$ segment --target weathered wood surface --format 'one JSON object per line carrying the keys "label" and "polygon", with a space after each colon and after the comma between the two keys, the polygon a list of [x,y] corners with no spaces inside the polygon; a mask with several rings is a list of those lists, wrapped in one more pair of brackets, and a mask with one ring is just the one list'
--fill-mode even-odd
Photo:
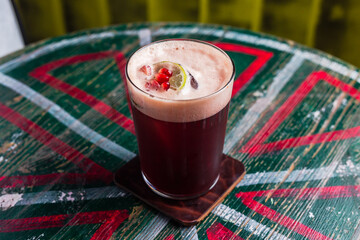
{"label": "weathered wood surface", "polygon": [[[360,239],[360,180],[360,117],[359,113],[360,89],[359,70],[335,58],[290,42],[237,29],[219,26],[182,24],[139,24],[118,26],[69,35],[41,42],[0,60],[0,212],[0,239],[253,239]],[[123,72],[126,58],[140,46],[154,40],[179,37],[200,39],[212,42],[228,52],[235,62],[237,74],[230,109],[224,152],[244,162],[247,172],[242,182],[196,227],[184,228],[141,202],[131,195],[118,189],[112,181],[112,173],[137,154],[137,145],[123,81]]]}

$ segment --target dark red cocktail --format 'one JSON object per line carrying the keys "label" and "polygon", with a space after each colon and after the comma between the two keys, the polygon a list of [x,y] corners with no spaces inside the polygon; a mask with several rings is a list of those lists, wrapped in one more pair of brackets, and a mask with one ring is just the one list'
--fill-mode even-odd
{"label": "dark red cocktail", "polygon": [[166,40],[151,44],[142,48],[131,56],[126,67],[127,82],[132,108],[132,112],[138,141],[141,169],[144,180],[151,189],[161,196],[178,199],[187,199],[199,196],[209,191],[216,183],[218,179],[224,142],[227,119],[234,75],[234,67],[230,58],[220,49],[210,44],[194,40]]}
{"label": "dark red cocktail", "polygon": [[133,106],[132,110],[138,142],[141,162],[141,170],[148,183],[152,185],[158,191],[166,195],[178,198],[185,198],[200,195],[206,192],[216,183],[219,173],[220,162],[223,148],[229,104],[226,107],[216,114],[210,117],[199,121],[178,123],[174,122],[166,122],[152,118],[140,112],[137,108]]}

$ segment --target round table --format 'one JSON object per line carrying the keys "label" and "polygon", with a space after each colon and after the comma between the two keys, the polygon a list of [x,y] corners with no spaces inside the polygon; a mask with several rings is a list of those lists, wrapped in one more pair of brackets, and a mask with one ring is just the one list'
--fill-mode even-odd
{"label": "round table", "polygon": [[[0,60],[0,182],[0,239],[233,239],[359,239],[360,171],[360,81],[358,69],[336,58],[289,41],[240,29],[216,25],[155,23],[157,24],[128,24],[70,34],[31,45]],[[244,163],[247,172],[244,178],[235,188],[205,219],[195,226],[184,227],[143,203],[132,195],[116,187],[112,180],[114,172],[137,154],[137,143],[124,85],[124,68],[127,57],[142,45],[164,38],[194,38],[211,42],[227,52],[236,64],[236,75],[230,107],[224,153]]]}

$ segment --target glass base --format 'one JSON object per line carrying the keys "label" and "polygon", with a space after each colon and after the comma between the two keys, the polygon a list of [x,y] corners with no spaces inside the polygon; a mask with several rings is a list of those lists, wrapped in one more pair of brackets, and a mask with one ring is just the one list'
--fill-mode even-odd
{"label": "glass base", "polygon": [[146,177],[144,173],[141,171],[142,176],[145,182],[152,191],[158,195],[165,198],[177,200],[184,200],[193,199],[201,196],[205,194],[209,191],[215,186],[219,179],[219,174],[217,177],[214,182],[210,187],[208,190],[199,194],[191,196],[183,195],[176,195],[162,192],[156,189]]}

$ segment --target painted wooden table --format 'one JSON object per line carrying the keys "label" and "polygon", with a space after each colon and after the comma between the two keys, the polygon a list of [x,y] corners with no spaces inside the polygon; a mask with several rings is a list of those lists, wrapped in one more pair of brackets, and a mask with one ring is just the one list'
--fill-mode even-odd
{"label": "painted wooden table", "polygon": [[[37,43],[0,60],[0,239],[204,239],[360,239],[360,206],[360,87],[359,70],[340,60],[292,42],[229,27],[186,24],[130,24],[73,34]],[[230,109],[224,152],[246,164],[247,173],[243,180],[204,220],[194,227],[183,227],[116,187],[112,180],[113,173],[137,154],[137,144],[124,86],[124,66],[129,55],[142,45],[164,38],[194,38],[210,41],[226,51],[234,60],[236,67],[236,77]]]}

